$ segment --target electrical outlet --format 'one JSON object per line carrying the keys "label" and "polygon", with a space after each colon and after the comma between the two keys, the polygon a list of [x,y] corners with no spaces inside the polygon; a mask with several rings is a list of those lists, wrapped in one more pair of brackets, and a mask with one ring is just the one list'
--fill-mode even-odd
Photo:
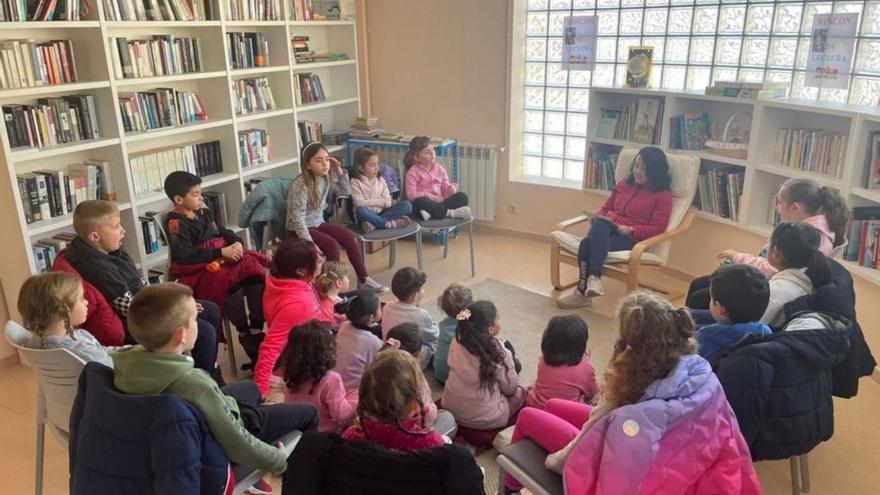
{"label": "electrical outlet", "polygon": [[517,206],[514,204],[508,204],[507,209],[508,213],[513,214],[517,214]]}

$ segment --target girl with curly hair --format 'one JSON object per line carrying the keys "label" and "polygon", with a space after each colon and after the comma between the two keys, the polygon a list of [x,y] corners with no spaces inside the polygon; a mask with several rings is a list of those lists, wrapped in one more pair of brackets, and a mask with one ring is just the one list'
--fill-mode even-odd
{"label": "girl with curly hair", "polygon": [[[667,300],[655,294],[639,290],[622,299],[618,315],[620,333],[607,368],[599,406],[592,408],[586,404],[555,399],[548,401],[545,410],[526,408],[519,413],[512,443],[528,437],[550,453],[545,463],[548,469],[563,474],[567,494],[616,493],[662,494],[667,493],[762,493],[746,444],[721,386],[707,361],[698,355],[693,337],[694,324],[686,308],[674,309]],[[520,484],[508,474],[504,484],[508,492],[519,490]]]}
{"label": "girl with curly hair", "polygon": [[286,402],[298,402],[312,404],[318,409],[320,419],[318,431],[340,431],[353,420],[357,406],[357,397],[353,394],[346,394],[341,376],[333,369],[336,364],[336,345],[334,336],[329,324],[316,320],[312,320],[295,328],[290,331],[287,345],[280,359],[280,365],[270,382],[270,398],[282,393]]}

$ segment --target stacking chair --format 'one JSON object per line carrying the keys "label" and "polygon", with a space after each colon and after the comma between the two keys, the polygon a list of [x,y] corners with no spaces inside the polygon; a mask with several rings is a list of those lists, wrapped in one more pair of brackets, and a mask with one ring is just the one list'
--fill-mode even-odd
{"label": "stacking chair", "polygon": [[501,450],[496,458],[499,468],[498,495],[504,495],[504,482],[505,474],[509,473],[527,489],[535,495],[564,495],[562,476],[545,468],[545,461],[548,453],[536,443],[529,439],[523,439]]}

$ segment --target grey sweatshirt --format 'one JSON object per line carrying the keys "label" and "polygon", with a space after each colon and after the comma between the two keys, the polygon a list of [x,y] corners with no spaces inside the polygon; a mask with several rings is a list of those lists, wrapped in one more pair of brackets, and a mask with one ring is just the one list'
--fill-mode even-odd
{"label": "grey sweatshirt", "polygon": [[329,175],[318,178],[316,185],[318,200],[318,205],[310,205],[308,189],[302,174],[291,183],[287,199],[287,208],[286,227],[288,231],[295,232],[299,239],[312,240],[307,228],[317,227],[324,223],[323,210],[331,189],[341,196],[351,196],[351,187],[348,175],[344,174],[340,177],[331,169]]}

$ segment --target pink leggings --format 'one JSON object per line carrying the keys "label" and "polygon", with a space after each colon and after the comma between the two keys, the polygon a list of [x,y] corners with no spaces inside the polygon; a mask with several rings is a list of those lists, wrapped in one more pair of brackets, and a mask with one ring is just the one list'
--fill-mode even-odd
{"label": "pink leggings", "polygon": [[[531,407],[526,407],[520,411],[512,438],[511,445],[525,438],[531,439],[549,453],[554,453],[562,449],[577,436],[580,430],[589,418],[592,407],[583,403],[559,399],[551,399],[546,404],[544,410]],[[521,490],[522,486],[508,473],[505,478],[505,485],[512,490]]]}
{"label": "pink leggings", "polygon": [[[354,268],[358,278],[358,281],[363,282],[368,275],[360,247],[357,240],[350,231],[339,225],[327,223],[323,223],[317,227],[311,227],[308,229],[313,241],[330,261],[339,261],[341,252],[341,248],[345,250],[349,260]],[[296,237],[295,232],[290,232],[291,237]]]}

